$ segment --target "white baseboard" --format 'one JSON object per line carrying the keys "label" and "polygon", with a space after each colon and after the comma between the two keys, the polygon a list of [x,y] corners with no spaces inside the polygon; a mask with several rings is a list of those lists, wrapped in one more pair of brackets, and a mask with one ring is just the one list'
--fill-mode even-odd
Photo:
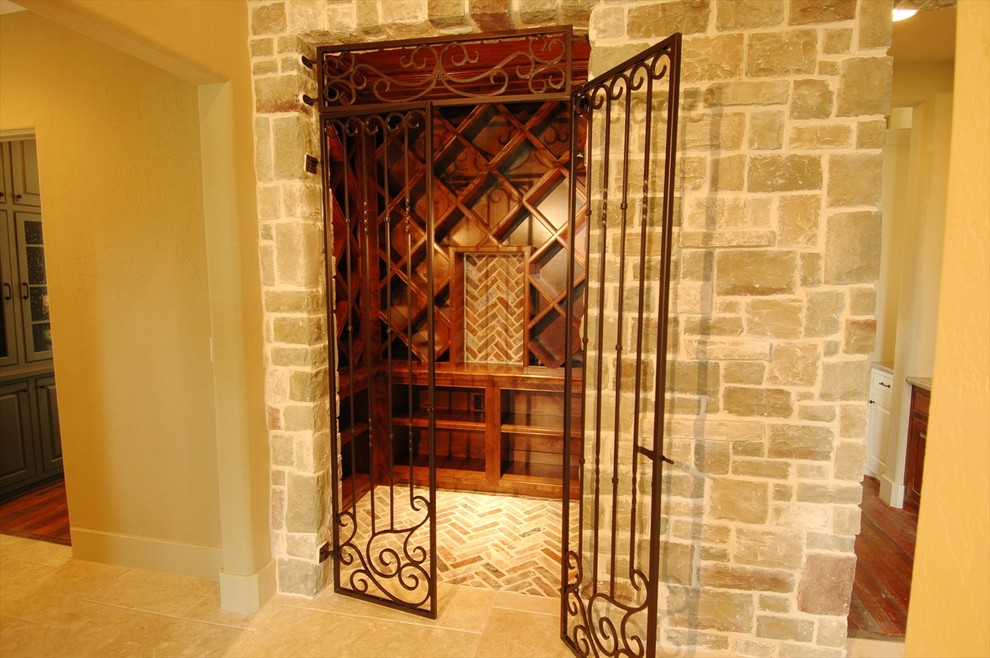
{"label": "white baseboard", "polygon": [[903,508],[906,487],[905,485],[892,482],[887,476],[880,477],[880,498],[891,507],[900,509]]}
{"label": "white baseboard", "polygon": [[78,559],[212,580],[218,580],[222,562],[222,552],[220,548],[195,545],[152,538],[112,533],[72,526],[71,531],[73,557]]}
{"label": "white baseboard", "polygon": [[225,610],[244,614],[248,614],[258,611],[277,591],[277,575],[276,562],[272,560],[255,574],[243,575],[220,572],[221,607]]}
{"label": "white baseboard", "polygon": [[866,458],[867,460],[865,470],[865,474],[874,477],[878,479],[882,479],[886,472],[886,465],[871,455]]}

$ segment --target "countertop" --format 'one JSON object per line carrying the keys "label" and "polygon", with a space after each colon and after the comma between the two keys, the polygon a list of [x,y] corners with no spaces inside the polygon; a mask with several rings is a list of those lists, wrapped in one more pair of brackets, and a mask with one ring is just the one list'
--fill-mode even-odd
{"label": "countertop", "polygon": [[880,370],[892,375],[894,374],[893,363],[887,362],[872,362],[872,368]]}
{"label": "countertop", "polygon": [[913,386],[917,386],[931,392],[932,378],[924,377],[916,377],[910,376],[906,378],[906,382]]}

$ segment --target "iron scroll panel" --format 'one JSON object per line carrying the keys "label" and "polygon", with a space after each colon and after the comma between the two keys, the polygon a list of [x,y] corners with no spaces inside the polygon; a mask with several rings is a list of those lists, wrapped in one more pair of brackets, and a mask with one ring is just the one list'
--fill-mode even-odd
{"label": "iron scroll panel", "polygon": [[[421,351],[427,364],[425,388],[415,389],[413,377],[400,378],[399,369],[412,369],[412,358],[393,359],[392,339],[397,331],[410,346],[418,340],[411,322],[398,329],[382,310],[408,291],[394,287],[395,274],[411,267],[410,259],[400,263],[394,254],[409,250],[413,215],[432,206],[431,107],[420,105],[373,113],[321,114],[327,264],[329,359],[331,390],[331,475],[333,484],[331,529],[334,551],[334,587],[337,592],[433,618],[437,615],[435,424],[433,394],[435,373],[432,304],[425,309],[426,331]],[[401,427],[423,426],[417,440],[427,440],[429,457],[427,465],[398,464],[397,454],[404,448],[411,452],[414,435]],[[425,422],[414,422],[412,396],[425,396],[417,401],[426,411]],[[393,412],[407,396],[410,418],[397,418]],[[425,259],[426,276],[432,280],[432,258],[428,253]],[[427,468],[426,482],[412,471]],[[405,250],[391,241],[406,240]]]}
{"label": "iron scroll panel", "polygon": [[[583,117],[588,124],[584,152],[589,235],[586,257],[590,285],[587,315],[580,338],[585,346],[583,451],[579,475],[581,494],[576,531],[571,527],[569,505],[564,505],[561,620],[561,637],[575,654],[583,656],[656,656],[660,577],[660,511],[663,444],[674,178],[679,92],[681,34],[675,34],[641,54],[609,70],[576,91],[573,103],[576,121]],[[565,410],[565,437],[570,431],[570,409]],[[565,381],[570,388],[572,365],[568,362]],[[565,468],[564,491],[570,486],[570,475]],[[564,397],[567,405],[573,400],[568,389]],[[577,338],[568,332],[568,348]],[[565,464],[571,447],[565,442]]]}
{"label": "iron scroll panel", "polygon": [[317,52],[320,109],[325,112],[340,108],[429,101],[439,105],[523,101],[555,98],[563,100],[570,98],[573,80],[585,80],[588,49],[587,40],[574,40],[570,25],[561,27],[383,42],[321,47]]}

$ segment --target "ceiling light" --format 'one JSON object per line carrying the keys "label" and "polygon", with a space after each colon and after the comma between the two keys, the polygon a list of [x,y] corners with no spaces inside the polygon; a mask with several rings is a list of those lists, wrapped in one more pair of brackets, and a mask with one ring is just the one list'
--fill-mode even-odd
{"label": "ceiling light", "polygon": [[895,22],[902,21],[910,18],[916,14],[918,10],[916,9],[904,9],[894,8],[892,20]]}

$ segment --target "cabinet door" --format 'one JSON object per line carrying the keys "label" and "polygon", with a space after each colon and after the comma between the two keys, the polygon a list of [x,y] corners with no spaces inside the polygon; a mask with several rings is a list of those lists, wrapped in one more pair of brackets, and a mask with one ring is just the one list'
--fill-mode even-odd
{"label": "cabinet door", "polygon": [[10,187],[10,149],[8,143],[0,143],[0,203],[6,204],[12,202],[12,193]]}
{"label": "cabinet door", "polygon": [[62,468],[62,452],[60,440],[60,433],[55,380],[54,376],[48,376],[34,379],[37,398],[38,424],[39,435],[38,440],[41,450],[41,467],[43,472],[48,473],[60,472]]}
{"label": "cabinet door", "polygon": [[890,421],[890,410],[874,399],[871,399],[868,422],[868,456],[866,468],[866,474],[879,478],[885,474],[886,468],[887,435]]}
{"label": "cabinet door", "polygon": [[13,227],[6,209],[0,209],[0,284],[0,344],[0,366],[16,365],[19,361],[18,353],[20,318],[19,287],[16,281],[16,253]]}
{"label": "cabinet door", "polygon": [[23,318],[25,361],[38,361],[52,359],[52,345],[44,246],[41,216],[33,213],[15,212],[15,218],[19,263],[20,281],[17,293],[20,298]]}
{"label": "cabinet door", "polygon": [[8,199],[8,201],[16,204],[40,207],[40,183],[37,164],[37,153],[35,140],[19,140],[10,142],[13,195],[13,199]]}
{"label": "cabinet door", "polygon": [[34,452],[33,429],[30,408],[30,397],[26,382],[16,382],[0,386],[0,492],[4,492],[32,479],[37,475],[37,468]]}

